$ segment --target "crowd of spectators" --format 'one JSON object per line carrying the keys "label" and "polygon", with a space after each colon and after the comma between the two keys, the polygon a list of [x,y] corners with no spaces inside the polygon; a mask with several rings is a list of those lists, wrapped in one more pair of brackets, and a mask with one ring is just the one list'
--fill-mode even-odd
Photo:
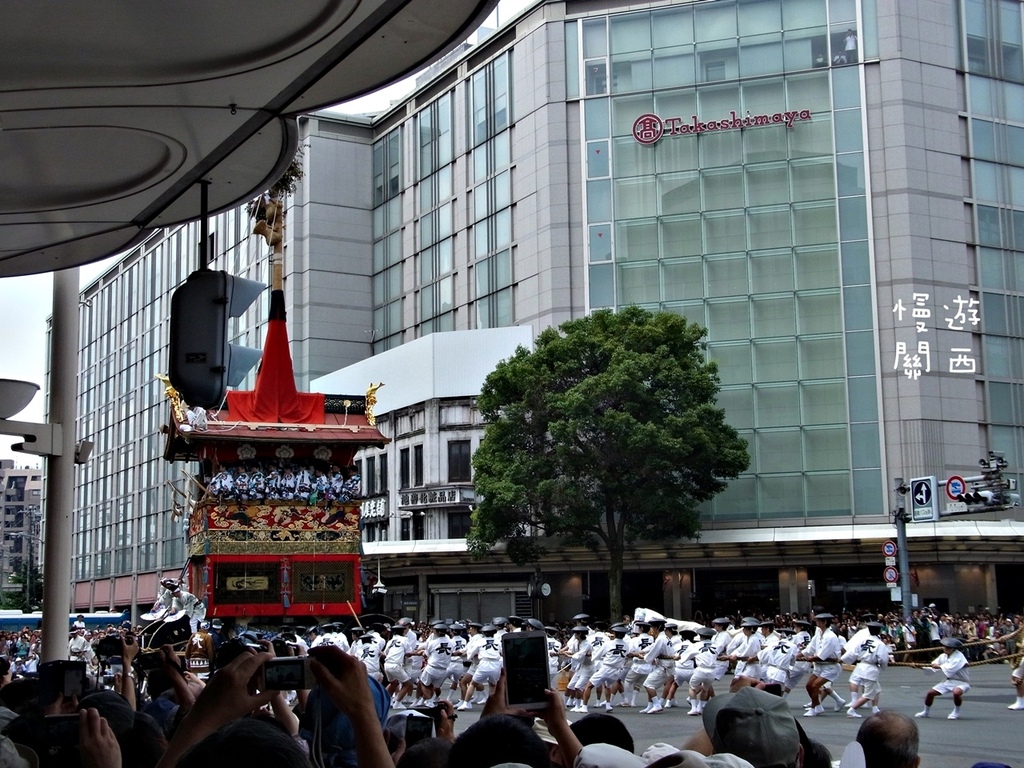
{"label": "crowd of spectators", "polygon": [[[88,644],[87,660],[94,672],[87,691],[70,695],[48,690],[36,673],[14,670],[38,654],[39,633],[26,629],[0,638],[0,765],[21,768],[160,768],[273,763],[275,768],[347,766],[366,768],[418,768],[422,766],[535,766],[539,768],[632,768],[830,768],[834,761],[825,746],[809,738],[783,698],[751,687],[714,697],[701,715],[702,727],[682,745],[655,744],[642,755],[635,755],[633,739],[622,720],[609,714],[590,714],[570,724],[562,696],[552,690],[540,711],[510,710],[506,704],[504,672],[489,696],[480,720],[456,736],[454,706],[443,700],[429,711],[432,735],[408,748],[385,686],[371,676],[359,658],[330,643],[308,648],[308,667],[316,684],[311,689],[277,690],[266,684],[265,665],[280,655],[307,654],[304,641],[276,642],[247,634],[236,638],[218,625],[218,648],[210,676],[201,680],[170,645],[156,651],[140,650],[136,628],[127,625],[94,632],[74,628],[68,646]],[[918,731],[914,721],[891,711],[866,718],[853,747],[862,760],[853,765],[918,768]],[[946,615],[925,609],[908,624],[915,636],[963,637],[970,628],[994,640],[1019,628],[1020,618]],[[865,614],[837,616],[835,630],[850,637]],[[903,624],[890,615],[877,615],[895,636]],[[801,616],[762,616],[782,624]],[[557,629],[568,634],[572,628],[568,622]]]}

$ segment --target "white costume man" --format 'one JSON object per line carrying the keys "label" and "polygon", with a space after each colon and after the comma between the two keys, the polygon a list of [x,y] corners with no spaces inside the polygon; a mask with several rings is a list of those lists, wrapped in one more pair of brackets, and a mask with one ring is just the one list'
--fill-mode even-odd
{"label": "white costume man", "polygon": [[206,616],[206,606],[201,600],[191,593],[184,589],[179,581],[174,579],[165,579],[160,582],[162,588],[159,597],[159,602],[166,610],[165,621],[179,614],[183,615],[188,617],[192,634],[197,631],[200,623]]}
{"label": "white costume man", "polygon": [[565,691],[566,701],[566,707],[576,712],[586,712],[586,707],[583,702],[583,693],[593,673],[593,667],[592,656],[593,646],[588,638],[590,631],[587,626],[580,624],[572,628],[573,637],[567,644],[563,653],[568,655],[572,676]]}
{"label": "white costume man", "polygon": [[943,638],[939,643],[947,650],[934,660],[930,666],[924,668],[930,672],[941,672],[945,679],[935,684],[926,694],[924,709],[914,715],[918,718],[926,718],[930,716],[930,709],[935,697],[948,693],[953,694],[954,708],[946,719],[955,720],[960,719],[962,696],[970,689],[969,662],[960,650],[963,646],[961,641],[955,638]]}
{"label": "white costume man", "polygon": [[392,627],[392,635],[385,645],[384,652],[384,673],[387,679],[387,690],[392,696],[392,709],[405,709],[402,699],[412,691],[414,682],[410,678],[405,666],[405,659],[407,651],[406,642],[407,627],[401,622]]}
{"label": "white costume man", "polygon": [[[811,699],[811,705],[803,715],[807,717],[813,717],[824,713],[820,698],[823,690],[837,679],[842,670],[840,659],[843,652],[843,643],[831,628],[831,624],[834,619],[832,614],[825,612],[814,615],[818,630],[803,654],[805,658],[813,663],[812,673],[806,689]],[[840,697],[837,709],[847,702]]]}
{"label": "white costume man", "polygon": [[741,688],[755,685],[760,682],[761,670],[758,661],[758,655],[763,646],[763,636],[760,631],[760,621],[753,617],[745,617],[741,623],[741,633],[737,636],[738,640],[730,656],[736,663],[734,678],[730,688],[733,693]]}
{"label": "white costume man", "polygon": [[368,676],[381,683],[383,679],[380,663],[381,655],[381,648],[378,640],[371,632],[364,632],[352,647],[351,653],[358,658],[366,668]]}
{"label": "white costume man", "polygon": [[641,714],[657,714],[664,711],[664,701],[661,695],[666,685],[673,678],[675,659],[669,641],[669,636],[664,632],[665,619],[651,619],[651,632],[652,642],[647,649],[643,659],[645,663],[650,665],[651,669],[644,682],[645,689],[648,697],[648,704],[646,708],[641,710]]}
{"label": "white costume man", "polygon": [[692,659],[695,667],[689,681],[689,697],[691,708],[687,715],[696,716],[701,714],[707,701],[714,695],[713,683],[717,678],[719,661],[717,647],[715,643],[718,634],[713,628],[701,627],[696,632],[699,639],[677,660],[677,665],[687,663]]}
{"label": "white costume man", "polygon": [[624,699],[620,706],[631,707],[636,707],[637,689],[642,686],[647,677],[653,670],[653,665],[645,660],[648,649],[654,640],[649,633],[650,623],[646,621],[637,621],[633,623],[639,630],[639,634],[632,640],[628,656],[632,662],[624,680]]}
{"label": "white costume man", "polygon": [[881,671],[889,666],[890,654],[888,646],[881,640],[880,635],[884,625],[878,622],[870,621],[865,625],[869,633],[858,645],[848,646],[842,658],[843,663],[856,665],[850,677],[851,692],[859,695],[853,697],[847,713],[848,717],[857,718],[862,717],[855,711],[869,701],[873,703],[873,713],[880,711],[878,706],[881,690],[879,679]]}
{"label": "white costume man", "polygon": [[446,678],[450,683],[449,689],[444,696],[445,700],[451,700],[451,693],[456,691],[456,699],[460,699],[459,684],[465,670],[464,659],[467,640],[462,633],[466,631],[466,625],[456,621],[450,626],[451,652]]}
{"label": "white costume man", "polygon": [[[728,630],[731,623],[730,619],[726,617],[719,617],[712,620],[712,627],[715,632],[711,640],[714,649],[718,658],[715,668],[715,681],[722,679],[727,671],[730,663],[728,659],[724,658],[729,652],[729,646],[733,639],[733,634]],[[713,688],[710,695],[714,695]]]}
{"label": "white costume man", "polygon": [[462,654],[464,673],[460,681],[460,686],[462,694],[462,699],[455,709],[463,711],[472,709],[472,701],[473,695],[476,690],[473,684],[473,678],[479,667],[479,650],[485,644],[486,638],[482,633],[483,625],[478,622],[467,622],[467,629],[468,638]]}
{"label": "white costume man", "polygon": [[[670,691],[665,704],[666,708],[680,706],[675,701],[676,693],[680,687],[688,691],[690,679],[695,669],[694,655],[689,652],[691,647],[698,645],[696,633],[692,630],[681,630],[670,639],[673,655],[677,658],[674,667],[673,681],[670,687]],[[667,630],[669,625],[665,625]]]}
{"label": "white costume man", "polygon": [[437,622],[432,625],[430,634],[422,651],[425,661],[419,681],[420,685],[420,695],[422,706],[434,706],[437,702],[437,698],[448,675],[449,665],[452,659],[453,643],[448,635],[449,629],[448,625],[442,622]]}
{"label": "white costume man", "polygon": [[609,712],[613,710],[611,702],[613,690],[617,686],[621,672],[626,662],[628,643],[626,639],[627,627],[622,624],[615,624],[608,630],[614,637],[603,644],[601,655],[596,663],[596,668],[590,678],[584,691],[584,697],[585,701],[589,700],[589,693],[592,688],[596,688],[598,692],[598,704],[600,704],[601,690],[605,691],[604,709]]}
{"label": "white costume man", "polygon": [[91,666],[95,657],[95,653],[91,643],[85,635],[85,628],[76,629],[69,641],[68,648],[68,653],[71,660],[84,661]]}
{"label": "white costume man", "polygon": [[[799,648],[792,638],[782,637],[773,645],[764,647],[759,655],[762,675],[762,679],[766,685],[777,685],[785,692],[789,690],[788,683]],[[788,631],[782,630],[783,634]]]}
{"label": "white costume man", "polygon": [[812,664],[801,656],[810,643],[812,638],[809,630],[811,622],[801,619],[793,620],[794,633],[791,639],[797,650],[784,685],[783,695],[785,696],[800,684],[810,671]]}
{"label": "white costume man", "polygon": [[[502,667],[502,656],[501,643],[495,638],[498,628],[493,625],[485,625],[482,630],[483,642],[473,652],[479,661],[477,669],[471,683],[478,693],[483,693],[487,685],[496,686]],[[469,709],[471,705],[462,708]]]}

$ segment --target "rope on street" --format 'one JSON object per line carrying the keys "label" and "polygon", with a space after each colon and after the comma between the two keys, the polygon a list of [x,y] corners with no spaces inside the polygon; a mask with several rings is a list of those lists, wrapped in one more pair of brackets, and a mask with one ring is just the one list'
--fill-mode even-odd
{"label": "rope on street", "polygon": [[[1009,663],[1011,667],[1015,667],[1024,654],[1024,650],[1018,649],[1015,653],[988,659],[982,659],[968,662],[969,667],[1000,663]],[[963,643],[963,649],[982,646],[989,646],[996,642],[1002,643],[1020,636],[1024,629],[1024,625],[1013,632],[996,638],[982,639]],[[931,647],[927,648],[910,649],[895,651],[893,655],[902,658],[918,654],[936,654],[936,648]],[[899,666],[915,668],[925,668],[931,665],[905,661],[891,661],[889,666]]]}

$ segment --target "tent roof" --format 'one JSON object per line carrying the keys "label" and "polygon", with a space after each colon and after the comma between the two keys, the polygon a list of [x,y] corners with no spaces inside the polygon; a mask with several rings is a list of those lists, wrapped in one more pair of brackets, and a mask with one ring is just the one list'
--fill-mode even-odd
{"label": "tent roof", "polygon": [[0,44],[5,53],[4,76],[0,80],[0,155],[5,161],[0,180],[0,277],[58,270],[95,261],[141,242],[151,230],[200,217],[200,181],[208,182],[210,213],[229,208],[271,186],[289,165],[297,146],[296,116],[370,92],[423,66],[466,38],[498,0],[445,0],[442,13],[435,0],[231,0],[125,4],[118,0],[52,5],[24,0],[5,5]]}

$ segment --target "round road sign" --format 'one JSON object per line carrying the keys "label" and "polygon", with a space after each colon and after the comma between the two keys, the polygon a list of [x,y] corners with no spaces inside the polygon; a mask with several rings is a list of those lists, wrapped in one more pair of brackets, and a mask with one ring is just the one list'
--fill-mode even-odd
{"label": "round road sign", "polygon": [[956,501],[958,497],[966,492],[966,485],[965,481],[961,476],[953,475],[946,480],[945,491],[950,500]]}
{"label": "round road sign", "polygon": [[899,578],[899,571],[894,567],[886,567],[883,572],[883,577],[886,584],[894,584],[898,582]]}
{"label": "round road sign", "polygon": [[882,548],[883,554],[887,557],[891,557],[896,555],[897,551],[897,546],[895,542],[889,540],[884,543]]}

